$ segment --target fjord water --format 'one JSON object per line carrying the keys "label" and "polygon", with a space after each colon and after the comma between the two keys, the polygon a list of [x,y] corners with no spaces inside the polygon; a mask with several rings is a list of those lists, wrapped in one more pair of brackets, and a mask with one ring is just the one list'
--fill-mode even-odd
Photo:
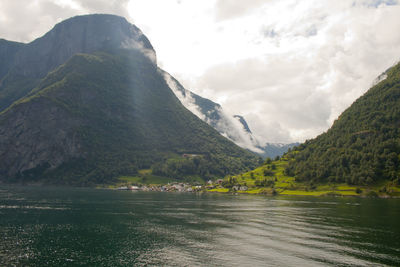
{"label": "fjord water", "polygon": [[0,266],[130,266],[134,265],[179,266],[366,266],[400,266],[400,199],[321,198],[311,197],[273,197],[238,195],[138,192],[67,188],[19,187],[0,187]]}

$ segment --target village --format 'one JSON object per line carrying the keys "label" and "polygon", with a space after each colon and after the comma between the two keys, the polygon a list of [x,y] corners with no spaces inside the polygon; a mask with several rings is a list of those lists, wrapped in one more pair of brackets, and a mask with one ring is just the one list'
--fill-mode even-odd
{"label": "village", "polygon": [[[118,190],[145,191],[164,192],[206,192],[217,188],[221,189],[225,187],[222,186],[223,180],[218,178],[216,181],[208,180],[205,185],[197,184],[193,185],[188,183],[169,183],[165,185],[129,185],[121,186],[114,189]],[[234,192],[237,191],[245,191],[249,188],[246,186],[242,186],[237,185],[232,187],[230,191]]]}

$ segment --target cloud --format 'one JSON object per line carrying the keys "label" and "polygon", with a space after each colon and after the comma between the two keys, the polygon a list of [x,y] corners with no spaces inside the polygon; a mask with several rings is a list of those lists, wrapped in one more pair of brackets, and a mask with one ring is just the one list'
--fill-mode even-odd
{"label": "cloud", "polygon": [[76,3],[87,13],[101,13],[114,14],[119,15],[125,17],[129,17],[129,13],[127,7],[129,3],[129,0],[74,0],[72,1]]}
{"label": "cloud", "polygon": [[142,53],[155,65],[157,65],[157,57],[155,51],[151,49],[145,47],[145,46],[142,42],[135,39],[126,39],[121,45],[122,48],[127,49],[133,49],[138,50]]}
{"label": "cloud", "polygon": [[[277,12],[276,8],[278,4],[288,8],[292,8],[298,6],[299,1],[295,1],[263,0],[249,0],[245,1],[229,0],[216,0],[215,9],[215,17],[217,21],[239,18],[239,17],[253,15],[254,10],[265,8],[277,13],[278,15],[282,15],[284,13]],[[328,0],[312,1],[303,1],[307,7],[307,8],[312,9],[313,6],[321,5],[334,7],[334,10],[341,6],[345,6],[346,7],[351,6],[355,7],[357,6],[361,6],[377,8],[381,6],[387,6],[398,5],[399,1],[397,0],[357,0],[349,1],[347,0],[335,1],[336,3]],[[329,12],[329,8],[327,11]]]}
{"label": "cloud", "polygon": [[246,132],[243,126],[240,121],[235,118],[234,119],[234,115],[220,108],[218,111],[220,118],[216,126],[216,128],[221,134],[234,142],[241,147],[245,148],[257,153],[262,153],[263,151],[261,149],[257,148],[258,142],[250,133]]}
{"label": "cloud", "polygon": [[288,142],[293,141],[288,131],[301,131],[305,128],[310,128],[320,131],[327,127],[330,113],[329,95],[323,90],[313,90],[324,83],[318,79],[323,75],[323,70],[315,68],[309,62],[307,58],[291,58],[288,55],[284,56],[268,57],[268,60],[254,59],[247,59],[231,64],[218,65],[206,71],[198,81],[197,88],[212,88],[218,93],[214,96],[230,94],[228,98],[222,103],[223,107],[228,107],[245,116],[255,134],[259,136],[261,141],[278,142]]}
{"label": "cloud", "polygon": [[249,13],[253,10],[259,7],[268,2],[268,0],[249,0],[245,1],[229,0],[217,0],[216,3],[215,7],[216,11],[216,19],[219,20],[231,19],[232,18],[245,15]]}
{"label": "cloud", "polygon": [[3,1],[0,2],[0,31],[1,37],[10,40],[24,42],[29,42],[42,35],[53,27],[55,23],[72,16],[76,14],[76,10],[71,6],[66,5],[47,0],[35,1]]}
{"label": "cloud", "polygon": [[207,122],[205,115],[202,113],[200,107],[195,104],[195,99],[194,99],[189,91],[184,91],[180,90],[178,85],[169,74],[165,72],[163,73],[159,73],[163,75],[164,79],[169,87],[174,93],[183,105],[194,114],[202,120]]}
{"label": "cloud", "polygon": [[73,16],[92,13],[102,13],[115,14],[127,17],[129,16],[127,8],[128,0],[56,0],[14,1],[0,0],[0,31],[1,37],[12,41],[29,42],[43,35],[53,27],[57,23]]}
{"label": "cloud", "polygon": [[355,1],[353,5],[362,5],[370,7],[374,7],[376,8],[382,5],[397,5],[398,3],[398,1],[396,0],[357,0],[359,1]]}
{"label": "cloud", "polygon": [[[249,22],[250,15],[235,19],[243,24],[259,25],[259,40],[253,32],[253,38],[257,39],[257,44],[248,58],[224,62],[210,67],[195,80],[184,82],[187,86],[197,89],[197,93],[221,102],[222,106],[245,116],[254,133],[262,140],[271,142],[283,142],[302,141],[314,137],[327,129],[342,111],[369,89],[374,79],[400,58],[400,32],[396,30],[400,27],[400,7],[393,1],[355,1],[353,5],[344,1],[335,2],[321,1],[288,1],[278,3],[271,1],[268,9],[254,11]],[[256,51],[258,55],[250,55]]]}

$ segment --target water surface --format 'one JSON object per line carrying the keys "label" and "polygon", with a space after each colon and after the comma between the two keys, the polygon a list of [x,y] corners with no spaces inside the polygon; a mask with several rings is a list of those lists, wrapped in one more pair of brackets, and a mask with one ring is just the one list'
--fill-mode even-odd
{"label": "water surface", "polygon": [[321,197],[267,197],[261,196],[176,193],[136,192],[70,188],[12,187],[2,186],[0,190],[0,266],[139,266],[143,265],[168,266],[394,266],[400,266],[400,199],[325,198]]}

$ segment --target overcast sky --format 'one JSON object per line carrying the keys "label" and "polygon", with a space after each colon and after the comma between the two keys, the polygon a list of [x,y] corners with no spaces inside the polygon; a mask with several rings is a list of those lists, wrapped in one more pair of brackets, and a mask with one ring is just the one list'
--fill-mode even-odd
{"label": "overcast sky", "polygon": [[159,65],[178,79],[187,89],[219,103],[231,113],[243,115],[256,135],[262,140],[272,142],[284,142],[301,141],[312,138],[328,129],[338,115],[369,88],[375,78],[389,67],[400,60],[400,2],[395,0],[200,0],[5,0],[0,0],[0,38],[24,42],[29,42],[42,35],[52,28],[55,23],[75,15],[93,13],[108,13],[122,15],[143,30],[156,49]]}

